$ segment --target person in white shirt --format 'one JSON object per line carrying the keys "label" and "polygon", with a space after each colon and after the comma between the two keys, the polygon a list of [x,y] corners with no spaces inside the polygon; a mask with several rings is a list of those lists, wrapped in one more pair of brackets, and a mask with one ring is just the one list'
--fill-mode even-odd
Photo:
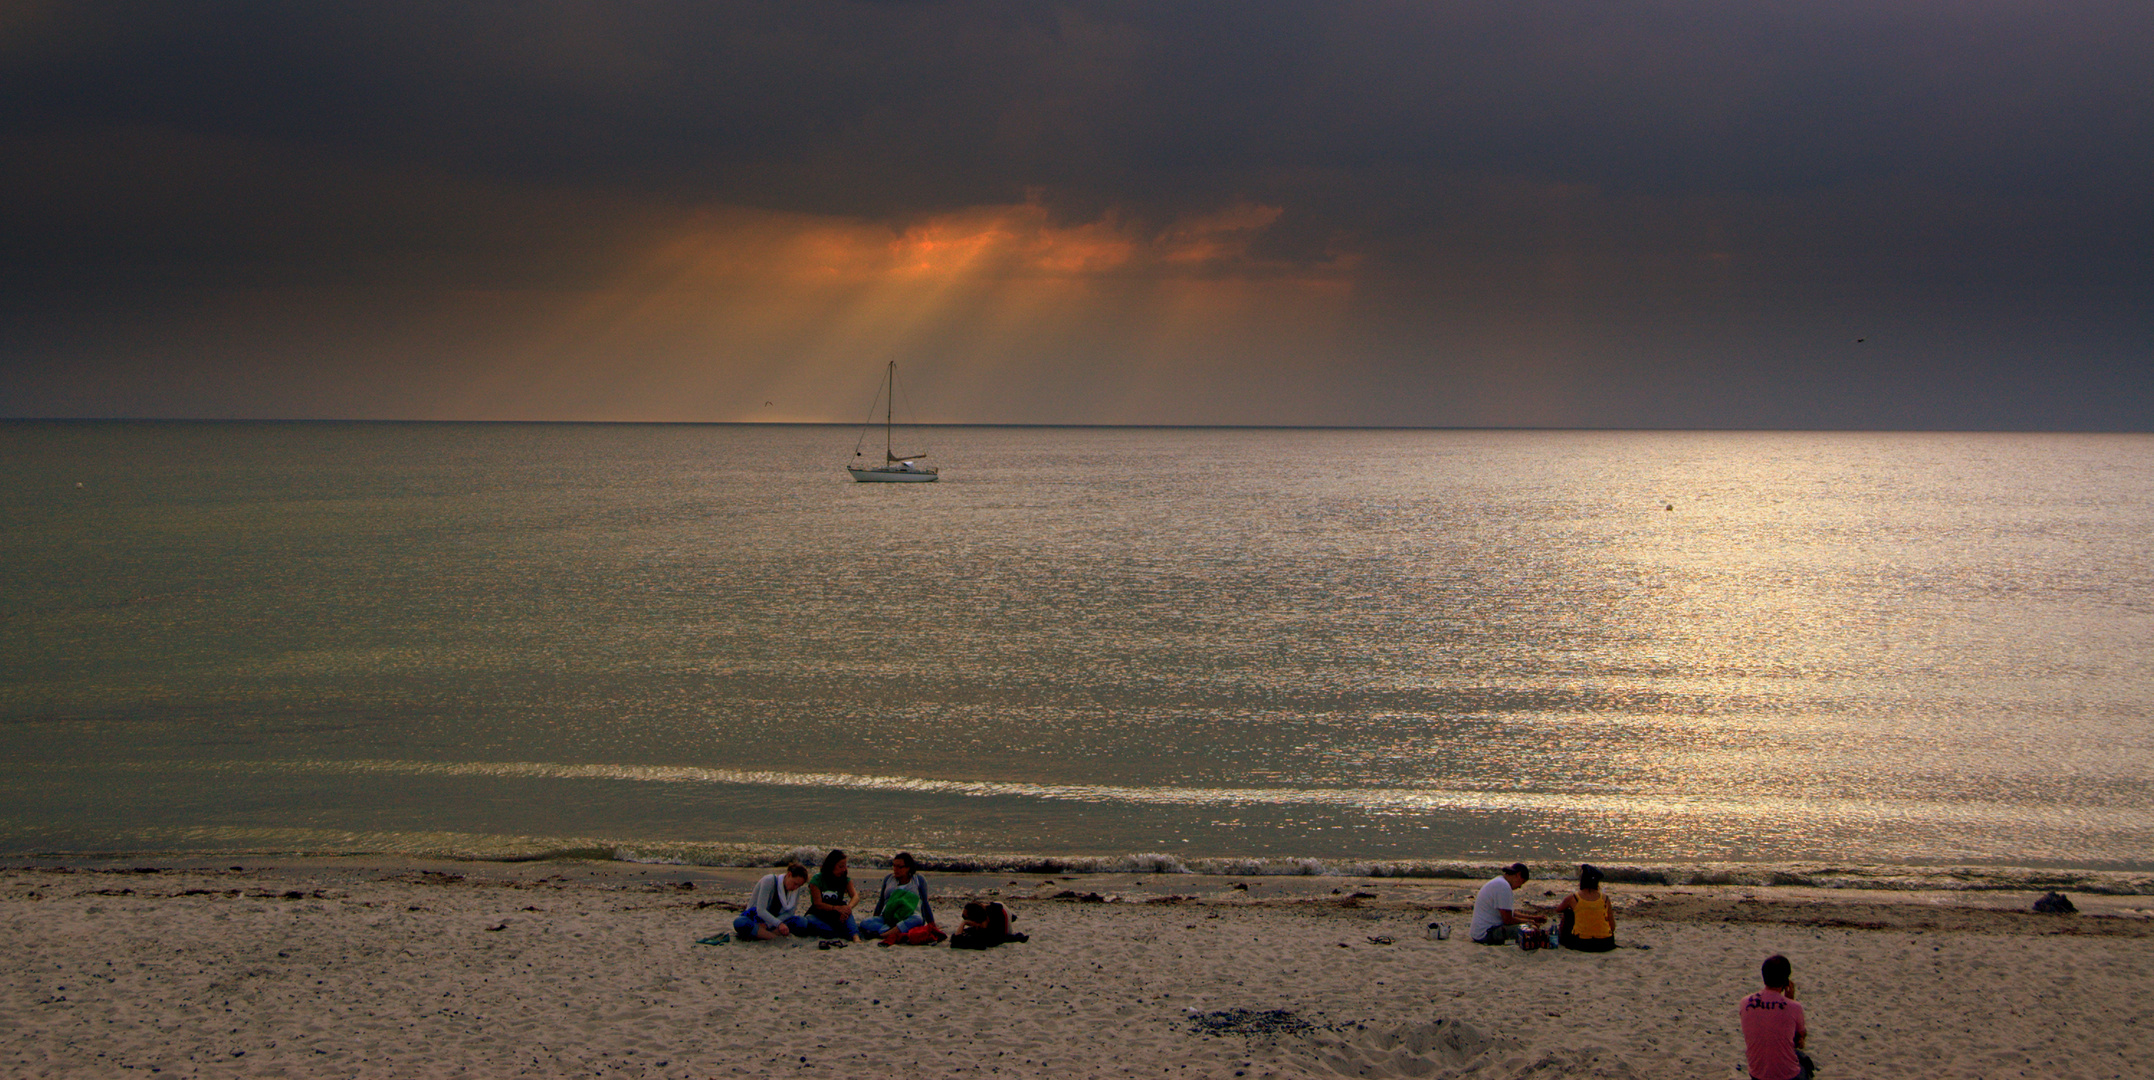
{"label": "person in white shirt", "polygon": [[806,919],[794,912],[802,888],[806,886],[809,876],[805,867],[796,862],[788,865],[783,873],[766,875],[757,883],[749,905],[734,921],[735,934],[742,941],[788,937],[808,930]]}
{"label": "person in white shirt", "polygon": [[1477,895],[1469,935],[1477,944],[1502,945],[1515,940],[1522,925],[1540,925],[1545,916],[1517,913],[1514,891],[1524,886],[1530,875],[1525,863],[1514,863],[1481,887]]}

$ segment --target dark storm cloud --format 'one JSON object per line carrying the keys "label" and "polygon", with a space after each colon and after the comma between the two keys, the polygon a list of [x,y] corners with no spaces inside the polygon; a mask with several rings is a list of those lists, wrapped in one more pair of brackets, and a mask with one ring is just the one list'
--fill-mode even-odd
{"label": "dark storm cloud", "polygon": [[[1913,2],[1813,3],[796,3],[762,4],[28,4],[0,17],[1,279],[20,295],[63,288],[92,306],[98,289],[271,282],[525,286],[600,277],[671,212],[723,204],[906,223],[967,207],[1035,201],[1068,223],[1114,215],[1152,229],[1240,202],[1281,207],[1255,252],[1281,266],[1355,255],[1372,324],[1407,348],[1426,312],[1470,307],[1536,323],[1554,308],[1650,344],[1661,325],[1672,343],[1717,318],[1791,341],[1860,318],[1947,321],[1968,310],[2035,341],[2044,305],[2067,305],[2105,364],[2147,347],[2154,285],[2154,7],[2138,3]],[[1611,360],[1612,383],[1639,369]]]}
{"label": "dark storm cloud", "polygon": [[9,134],[141,125],[308,147],[522,181],[619,184],[693,197],[750,194],[821,210],[917,210],[1004,198],[1027,184],[1069,189],[1073,198],[1122,199],[1194,185],[1255,185],[1284,172],[1379,169],[1505,174],[1626,191],[1797,191],[1887,177],[1917,178],[1953,188],[2063,196],[2144,174],[2154,130],[2154,9],[2132,4],[1092,4],[260,4],[57,5],[18,19],[8,50]]}

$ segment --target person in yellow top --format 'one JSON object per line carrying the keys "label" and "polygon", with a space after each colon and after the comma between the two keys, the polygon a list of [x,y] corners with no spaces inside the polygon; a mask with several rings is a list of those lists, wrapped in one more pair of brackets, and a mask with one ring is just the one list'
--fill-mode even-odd
{"label": "person in yellow top", "polygon": [[1602,871],[1593,865],[1582,864],[1577,892],[1561,901],[1555,909],[1560,915],[1559,940],[1562,948],[1590,952],[1612,951],[1615,947],[1614,932],[1615,922],[1611,903],[1601,890]]}

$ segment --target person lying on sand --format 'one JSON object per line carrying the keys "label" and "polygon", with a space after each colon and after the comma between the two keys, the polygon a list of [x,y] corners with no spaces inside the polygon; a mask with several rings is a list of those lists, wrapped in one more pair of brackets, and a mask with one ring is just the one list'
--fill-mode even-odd
{"label": "person lying on sand", "polygon": [[805,867],[796,862],[788,865],[782,873],[767,875],[759,881],[752,895],[750,905],[733,921],[736,938],[743,941],[787,937],[808,931],[807,920],[794,913],[800,892],[807,885],[809,874]]}
{"label": "person lying on sand", "polygon": [[1481,887],[1477,895],[1469,933],[1470,938],[1478,944],[1502,945],[1515,940],[1521,925],[1540,926],[1545,916],[1516,913],[1514,895],[1516,889],[1523,887],[1531,874],[1524,863],[1514,863]]}
{"label": "person lying on sand", "polygon": [[1028,935],[1010,932],[1009,926],[1014,917],[1002,903],[993,901],[973,901],[967,903],[962,911],[960,929],[950,940],[950,947],[958,949],[983,949],[997,946],[1005,942],[1025,942]]}

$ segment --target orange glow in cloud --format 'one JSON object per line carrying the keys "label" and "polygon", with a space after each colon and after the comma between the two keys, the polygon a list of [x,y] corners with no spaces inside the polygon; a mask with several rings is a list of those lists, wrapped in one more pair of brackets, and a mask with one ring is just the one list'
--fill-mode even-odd
{"label": "orange glow in cloud", "polygon": [[1275,222],[1282,213],[1282,208],[1242,203],[1212,214],[1184,220],[1162,237],[1159,246],[1163,261],[1181,265],[1245,261],[1254,237]]}
{"label": "orange glow in cloud", "polygon": [[[1282,207],[1239,202],[1149,229],[1114,211],[1087,222],[1059,223],[1044,206],[1030,202],[965,208],[896,228],[868,221],[735,208],[705,209],[664,230],[605,284],[535,329],[530,364],[495,381],[488,393],[581,397],[602,414],[624,418],[849,421],[855,394],[873,388],[859,376],[897,358],[923,379],[950,384],[934,398],[944,419],[986,420],[1035,412],[981,388],[1049,385],[1073,351],[1095,358],[1083,377],[1094,402],[1137,401],[1156,395],[1161,379],[1202,380],[1251,353],[1322,349],[1351,290],[1355,261],[1337,255],[1316,266],[1263,259],[1254,253],[1259,237],[1285,214]],[[1098,369],[1102,355],[1121,367],[1120,374]]]}
{"label": "orange glow in cloud", "polygon": [[931,217],[898,231],[863,222],[772,215],[769,223],[745,228],[734,212],[704,214],[680,239],[711,267],[739,262],[719,255],[719,249],[756,248],[779,233],[790,233],[777,250],[757,254],[763,271],[829,280],[922,279],[989,275],[1067,277],[1164,272],[1176,277],[1193,267],[1277,271],[1253,260],[1248,252],[1256,237],[1284,213],[1281,207],[1240,203],[1216,212],[1182,219],[1149,234],[1112,211],[1095,221],[1068,225],[1056,223],[1044,207],[1031,203],[983,206]]}

